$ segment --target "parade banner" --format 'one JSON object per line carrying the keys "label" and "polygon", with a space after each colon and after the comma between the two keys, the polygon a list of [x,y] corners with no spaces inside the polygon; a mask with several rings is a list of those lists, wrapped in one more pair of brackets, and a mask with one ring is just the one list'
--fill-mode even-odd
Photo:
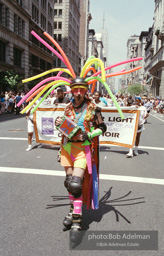
{"label": "parade banner", "polygon": [[[139,115],[140,111],[133,107],[122,107],[121,109],[123,113],[125,118],[122,120],[116,108],[113,107],[111,108],[106,107],[101,109],[103,118],[105,123],[107,127],[107,131],[102,135],[100,137],[100,145],[107,145],[111,144],[124,147],[132,148],[134,144],[137,132]],[[55,119],[59,116],[64,116],[64,110],[65,106],[61,104],[55,108],[54,105],[50,106],[47,105],[37,109],[34,114],[34,122],[36,141],[38,143],[42,143],[54,145],[60,145],[62,134],[56,129],[55,124]]]}

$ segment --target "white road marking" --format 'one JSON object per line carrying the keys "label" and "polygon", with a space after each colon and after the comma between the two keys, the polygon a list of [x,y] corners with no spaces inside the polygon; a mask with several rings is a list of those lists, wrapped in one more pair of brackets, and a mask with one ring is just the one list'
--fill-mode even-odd
{"label": "white road marking", "polygon": [[[23,138],[9,137],[0,137],[0,140],[15,140],[19,141],[20,140],[25,141],[29,140],[27,138]],[[147,149],[158,150],[162,150],[163,152],[164,148],[160,147],[151,147],[143,146],[139,146],[139,149]],[[103,145],[100,144],[101,147],[105,146],[108,147],[106,146],[113,147],[121,147],[116,145],[110,144],[101,144]]]}
{"label": "white road marking", "polygon": [[142,146],[137,147],[140,149],[141,148],[142,149],[146,149],[159,150],[164,150],[164,148],[158,147],[152,147]]}
{"label": "white road marking", "polygon": [[161,121],[164,122],[164,120],[163,120],[155,115],[150,114],[151,116],[156,118]]}
{"label": "white road marking", "polygon": [[[142,177],[124,176],[116,175],[100,174],[100,179],[103,180],[109,180],[118,181],[129,182],[140,183],[149,184],[160,185],[164,185],[164,179],[158,179]],[[4,167],[0,167],[0,172],[3,173],[7,173],[26,174],[42,175],[51,176],[65,176],[65,172],[64,171],[56,170],[50,170],[34,169],[22,168]]]}
{"label": "white road marking", "polygon": [[0,167],[0,172],[12,173],[23,174],[31,174],[40,175],[57,176],[65,176],[65,172],[64,171],[52,170],[47,170],[37,169],[21,168],[5,167]]}
{"label": "white road marking", "polygon": [[[164,148],[160,147],[151,147],[143,146],[139,146],[138,149],[147,149],[158,150],[162,150],[163,152]],[[119,147],[123,148],[121,146],[110,144],[100,144],[100,147],[106,146],[104,147],[111,147],[109,148],[114,147]],[[109,150],[110,152],[110,149]]]}
{"label": "white road marking", "polygon": [[140,183],[151,184],[160,185],[164,185],[164,179],[156,179],[152,178],[140,177],[127,176],[113,175],[100,174],[100,179],[103,180],[107,180],[122,181],[131,182]]}
{"label": "white road marking", "polygon": [[0,137],[0,140],[18,140],[16,141],[21,140],[27,141],[29,139],[25,138],[21,138],[9,137]]}

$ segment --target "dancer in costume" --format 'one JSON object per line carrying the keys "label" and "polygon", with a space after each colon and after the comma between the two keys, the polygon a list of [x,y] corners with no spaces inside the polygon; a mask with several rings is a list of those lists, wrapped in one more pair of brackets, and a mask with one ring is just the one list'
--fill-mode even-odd
{"label": "dancer in costume", "polygon": [[[105,71],[126,63],[143,60],[142,57],[132,59],[114,64],[105,68],[103,62],[98,58],[91,56],[86,62],[80,74],[80,77],[77,77],[68,59],[60,46],[48,33],[44,32],[44,35],[54,44],[58,51],[57,51],[33,31],[30,33],[36,38],[58,57],[64,64],[67,68],[54,68],[33,77],[25,79],[21,82],[25,83],[37,79],[54,72],[60,72],[55,76],[51,76],[41,81],[31,89],[17,105],[19,107],[24,101],[28,102],[32,98],[36,96],[30,104],[21,111],[22,115],[24,113],[44,94],[44,95],[37,105],[33,108],[32,113],[37,110],[39,106],[48,96],[56,88],[63,85],[71,87],[72,94],[74,95],[74,101],[70,103],[66,106],[65,113],[66,118],[70,118],[71,122],[65,119],[68,124],[64,129],[68,131],[72,124],[72,120],[76,123],[79,130],[74,137],[63,136],[62,141],[62,151],[61,164],[65,167],[66,173],[65,185],[70,194],[69,195],[72,205],[70,212],[64,221],[64,226],[67,228],[71,228],[71,240],[74,241],[81,228],[82,213],[81,209],[82,203],[87,205],[87,208],[98,209],[98,176],[99,172],[98,143],[98,136],[102,134],[106,131],[106,127],[103,122],[100,109],[94,105],[91,101],[86,99],[85,95],[88,89],[88,85],[92,85],[91,92],[93,93],[97,80],[104,86],[114,103],[122,119],[125,118],[115,98],[106,82],[106,78],[125,74],[133,72],[142,68],[141,66],[128,70],[123,70],[119,72],[105,74]],[[55,124],[60,130],[62,122],[61,118],[57,118]],[[90,71],[94,72],[90,77],[85,78]],[[68,78],[62,76],[62,72],[66,73]]]}
{"label": "dancer in costume", "polygon": [[[70,212],[65,218],[63,223],[65,227],[64,230],[71,228],[71,240],[74,240],[77,236],[78,233],[81,228],[82,214],[82,203],[87,204],[88,208],[91,205],[93,209],[98,208],[98,188],[97,186],[97,191],[94,191],[93,185],[95,181],[98,187],[98,172],[99,174],[98,165],[98,136],[102,134],[106,131],[106,126],[103,121],[100,109],[94,104],[90,100],[86,99],[85,95],[88,89],[88,85],[83,78],[78,77],[73,80],[73,82],[71,85],[71,91],[74,98],[72,102],[66,106],[65,111],[65,115],[74,121],[81,130],[71,139],[67,139],[64,135],[62,140],[61,159],[61,165],[64,166],[66,173],[66,178],[64,184],[68,191],[71,204]],[[57,126],[61,124],[62,118],[58,117],[55,122]],[[96,178],[93,178],[92,171],[94,165],[94,174]],[[88,159],[87,154],[89,149],[90,154]]]}

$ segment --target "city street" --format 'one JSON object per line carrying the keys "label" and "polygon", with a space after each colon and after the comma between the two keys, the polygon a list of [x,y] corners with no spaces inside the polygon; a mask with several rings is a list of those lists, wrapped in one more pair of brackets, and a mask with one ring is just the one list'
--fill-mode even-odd
{"label": "city street", "polygon": [[140,250],[136,251],[126,250],[90,250],[70,250],[69,245],[69,231],[63,232],[63,220],[69,210],[69,202],[67,192],[63,184],[65,174],[63,169],[57,161],[58,147],[43,144],[42,147],[34,141],[32,150],[26,153],[27,143],[27,131],[25,115],[4,114],[0,116],[0,195],[0,256],[35,256],[76,255],[80,256],[87,255],[108,255],[113,256],[117,255],[124,256],[164,256],[164,227],[163,220],[164,206],[163,202],[164,194],[164,173],[163,169],[164,157],[164,142],[163,138],[164,122],[164,115],[159,114],[152,112],[149,117],[141,136],[139,151],[139,155],[132,158],[125,158],[128,152],[127,148],[112,146],[100,146],[100,191],[99,195],[100,203],[98,210],[87,210],[83,207],[83,229],[90,231],[158,231],[158,250]]}

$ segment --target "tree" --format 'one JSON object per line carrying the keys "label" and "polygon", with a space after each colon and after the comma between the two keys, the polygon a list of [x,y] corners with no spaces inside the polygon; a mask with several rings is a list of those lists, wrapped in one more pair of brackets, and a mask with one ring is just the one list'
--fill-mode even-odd
{"label": "tree", "polygon": [[4,80],[12,90],[19,91],[21,89],[22,85],[21,81],[22,77],[17,74],[16,72],[12,71],[6,71],[6,73],[4,77]]}
{"label": "tree", "polygon": [[144,94],[147,90],[146,90],[145,86],[139,84],[135,84],[133,85],[129,87],[128,87],[127,91],[129,92],[127,93],[131,93],[129,94],[133,96],[136,95],[140,95]]}

